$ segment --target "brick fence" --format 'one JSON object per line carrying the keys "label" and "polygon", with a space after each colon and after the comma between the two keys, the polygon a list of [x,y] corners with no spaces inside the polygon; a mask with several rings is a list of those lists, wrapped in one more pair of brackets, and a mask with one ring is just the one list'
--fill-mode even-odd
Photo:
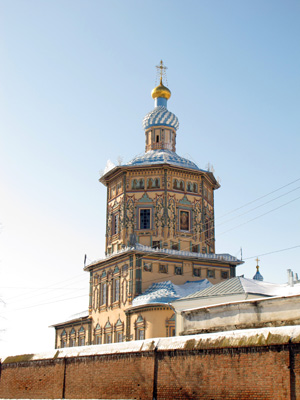
{"label": "brick fence", "polygon": [[209,400],[240,399],[300,399],[300,326],[229,332],[217,334],[147,340],[110,345],[104,345],[63,349],[53,353],[9,357],[1,364],[0,389],[0,398],[79,399],[201,399]]}

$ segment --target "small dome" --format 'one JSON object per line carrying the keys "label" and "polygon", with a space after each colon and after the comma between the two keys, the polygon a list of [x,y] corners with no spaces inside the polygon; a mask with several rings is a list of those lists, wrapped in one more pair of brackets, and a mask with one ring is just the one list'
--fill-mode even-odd
{"label": "small dome", "polygon": [[264,279],[260,272],[259,271],[259,267],[257,264],[256,268],[257,270],[254,276],[253,277],[254,280],[263,281]]}
{"label": "small dome", "polygon": [[157,107],[146,115],[143,120],[143,129],[146,130],[152,126],[161,126],[159,125],[168,126],[174,128],[176,131],[179,127],[179,122],[177,117],[164,106],[157,106]]}
{"label": "small dome", "polygon": [[168,100],[171,96],[171,91],[166,87],[162,84],[162,78],[160,81],[160,85],[154,88],[151,93],[153,99],[160,97],[160,98],[164,98]]}

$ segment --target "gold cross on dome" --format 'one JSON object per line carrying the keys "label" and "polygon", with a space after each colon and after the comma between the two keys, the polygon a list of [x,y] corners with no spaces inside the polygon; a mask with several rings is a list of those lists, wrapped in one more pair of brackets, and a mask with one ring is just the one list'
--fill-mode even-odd
{"label": "gold cross on dome", "polygon": [[162,81],[163,77],[166,78],[166,71],[167,67],[165,66],[164,65],[162,60],[161,60],[159,65],[156,66],[158,74],[160,78],[160,84],[162,84]]}
{"label": "gold cross on dome", "polygon": [[258,260],[258,256],[256,260],[255,260],[257,263],[258,266],[258,262],[261,260],[259,258]]}

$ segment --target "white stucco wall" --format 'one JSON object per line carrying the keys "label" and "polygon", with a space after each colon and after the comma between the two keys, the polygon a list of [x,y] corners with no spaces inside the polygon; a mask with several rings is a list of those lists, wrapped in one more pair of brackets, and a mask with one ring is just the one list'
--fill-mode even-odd
{"label": "white stucco wall", "polygon": [[260,299],[231,302],[224,304],[198,307],[198,309],[188,310],[181,312],[181,319],[177,334],[187,334],[237,329],[252,328],[264,326],[269,326],[292,325],[297,323],[297,320],[300,320],[300,295],[294,295],[296,296],[276,297]]}

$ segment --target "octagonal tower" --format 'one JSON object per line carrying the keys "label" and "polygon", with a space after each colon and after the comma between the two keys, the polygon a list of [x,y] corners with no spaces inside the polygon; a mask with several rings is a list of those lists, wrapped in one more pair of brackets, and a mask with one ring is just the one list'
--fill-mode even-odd
{"label": "octagonal tower", "polygon": [[[152,90],[152,97],[154,101],[154,109],[143,118],[143,126],[145,133],[145,154],[137,157],[126,164],[118,166],[105,173],[99,180],[107,186],[107,215],[106,238],[106,255],[112,254],[125,247],[133,246],[137,243],[148,247],[169,249],[202,253],[215,253],[214,212],[214,190],[220,187],[212,172],[200,169],[195,163],[178,155],[176,151],[176,136],[179,125],[178,118],[167,109],[167,103],[172,93],[163,83],[162,73],[159,85]],[[164,68],[162,62],[160,68]]]}

